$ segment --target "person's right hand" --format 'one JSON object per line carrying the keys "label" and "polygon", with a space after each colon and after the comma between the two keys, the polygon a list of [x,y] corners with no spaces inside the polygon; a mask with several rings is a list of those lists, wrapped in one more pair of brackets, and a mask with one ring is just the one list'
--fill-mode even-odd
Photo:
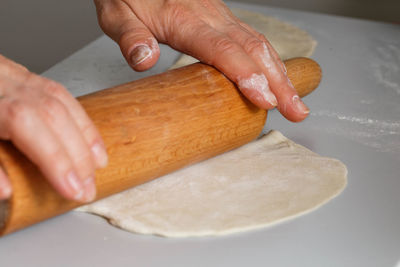
{"label": "person's right hand", "polygon": [[234,83],[247,99],[260,108],[269,109],[276,107],[282,115],[290,121],[297,122],[304,120],[309,115],[309,109],[302,101],[287,76],[286,69],[279,56],[266,37],[239,19],[233,14],[222,0],[95,0],[99,24],[107,35],[119,44],[121,51],[129,65],[136,71],[144,71],[155,65],[160,55],[160,49],[158,43],[168,44],[173,48],[196,58],[202,62],[215,67]]}
{"label": "person's right hand", "polygon": [[[96,168],[104,167],[107,163],[107,154],[101,136],[79,103],[62,85],[30,72],[24,67],[0,55],[0,139],[9,140],[37,166],[55,189],[65,198],[82,202],[88,202],[94,199],[96,192],[94,174]],[[0,200],[8,198],[12,195],[12,188],[5,172],[0,167]]]}

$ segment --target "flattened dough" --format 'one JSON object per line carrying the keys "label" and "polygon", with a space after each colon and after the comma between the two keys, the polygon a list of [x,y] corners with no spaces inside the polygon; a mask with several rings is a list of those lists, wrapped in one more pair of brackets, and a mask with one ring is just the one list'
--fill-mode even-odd
{"label": "flattened dough", "polygon": [[109,219],[112,224],[129,231],[137,233],[176,237],[215,235],[221,235],[269,226],[298,216],[314,210],[340,193],[347,184],[347,170],[344,164],[335,159],[323,157],[293,142],[275,130],[260,139],[235,150],[183,169],[150,182],[81,208],[81,210],[101,215]]}
{"label": "flattened dough", "polygon": [[[279,20],[273,17],[265,16],[265,15],[240,9],[234,9],[233,7],[232,11],[239,19],[251,26],[259,32],[266,36],[267,38],[283,60],[295,57],[309,57],[313,52],[317,44],[317,42],[306,32],[293,25],[287,23]],[[178,60],[171,68],[172,69],[177,68],[197,62],[199,60],[187,55],[183,55]]]}

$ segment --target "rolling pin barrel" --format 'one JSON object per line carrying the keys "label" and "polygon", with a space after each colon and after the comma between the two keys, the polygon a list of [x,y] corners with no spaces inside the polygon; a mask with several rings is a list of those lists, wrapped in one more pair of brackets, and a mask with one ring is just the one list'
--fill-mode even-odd
{"label": "rolling pin barrel", "polygon": [[[188,165],[214,156],[240,146],[256,138],[260,133],[266,120],[267,112],[257,108],[243,97],[232,82],[212,67],[199,63],[101,91],[78,98],[81,103],[99,130],[104,140],[109,156],[109,163],[107,167],[96,172],[97,200],[148,181]],[[13,195],[8,201],[0,201],[0,235],[4,235],[75,208],[79,203],[63,199],[49,185],[36,167],[9,142],[0,141],[0,164],[8,175],[13,187]],[[321,78],[321,71],[317,63],[304,57],[285,61],[289,77],[301,97],[306,95],[317,87]]]}

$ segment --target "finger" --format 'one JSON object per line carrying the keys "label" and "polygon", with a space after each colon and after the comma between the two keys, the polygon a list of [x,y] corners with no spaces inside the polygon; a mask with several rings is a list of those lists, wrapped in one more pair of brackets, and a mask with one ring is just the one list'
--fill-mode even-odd
{"label": "finger", "polygon": [[84,201],[84,191],[82,182],[79,178],[71,160],[64,148],[54,134],[40,118],[40,114],[33,108],[18,100],[14,100],[9,97],[0,98],[0,125],[3,125],[0,129],[0,138],[5,139],[10,139],[16,147],[26,155],[32,162],[36,164],[44,175],[57,191],[63,196],[68,199],[79,201]]}
{"label": "finger", "polygon": [[122,53],[129,65],[136,71],[144,71],[154,66],[158,59],[160,54],[158,43],[154,36],[142,22],[137,17],[129,6],[123,1],[95,1],[96,4],[99,23],[104,32],[119,44]]}
{"label": "finger", "polygon": [[278,101],[278,110],[288,119],[295,122],[303,120],[308,115],[309,110],[299,98],[296,91],[286,75],[285,71],[281,67],[280,60],[277,61],[273,56],[271,51],[265,42],[252,34],[236,26],[234,29],[229,31],[229,35],[237,41],[262,70],[268,80],[272,91],[275,95]]}
{"label": "finger", "polygon": [[259,107],[265,109],[270,109],[276,106],[277,101],[274,95],[271,91],[267,80],[262,71],[240,46],[229,37],[216,31],[207,25],[193,26],[191,31],[185,30],[185,36],[175,34],[179,40],[174,40],[174,43],[179,44],[176,48],[197,58],[206,63],[214,66],[225,74],[231,80],[236,83],[243,94],[253,103]]}
{"label": "finger", "polygon": [[10,197],[12,193],[12,190],[11,183],[10,183],[6,174],[2,168],[0,168],[0,200],[4,200]]}
{"label": "finger", "polygon": [[68,112],[78,127],[84,138],[86,142],[87,146],[89,146],[92,152],[94,160],[96,163],[96,167],[101,168],[106,167],[108,160],[106,149],[100,134],[91,120],[83,108],[77,100],[63,86],[53,81],[47,79],[43,77],[36,75],[31,75],[33,76],[29,79],[29,83],[32,87],[39,88],[44,91],[44,93],[53,97],[54,97],[64,104]]}
{"label": "finger", "polygon": [[79,178],[81,179],[85,187],[85,194],[84,199],[87,201],[92,201],[95,197],[95,186],[94,179],[95,165],[90,148],[85,141],[78,127],[62,103],[55,98],[48,96],[44,96],[39,99],[38,106],[42,107],[39,111],[44,120],[53,131],[56,137],[64,148],[69,157],[70,158]]}
{"label": "finger", "polygon": [[275,61],[278,62],[285,74],[287,73],[287,72],[286,68],[279,55],[276,51],[271,44],[264,35],[258,32],[250,26],[247,24],[239,20],[239,25],[240,25],[250,33],[252,34],[262,41],[267,45],[271,52],[271,54]]}
{"label": "finger", "polygon": [[272,59],[271,52],[268,46],[264,45],[264,54],[263,61],[265,68],[264,72],[267,73],[267,77],[271,85],[271,88],[278,100],[278,105],[277,107],[281,114],[290,121],[297,122],[304,120],[308,116],[309,112],[308,108],[303,102],[298,95],[297,92],[288,78],[285,72],[280,68],[279,63]]}

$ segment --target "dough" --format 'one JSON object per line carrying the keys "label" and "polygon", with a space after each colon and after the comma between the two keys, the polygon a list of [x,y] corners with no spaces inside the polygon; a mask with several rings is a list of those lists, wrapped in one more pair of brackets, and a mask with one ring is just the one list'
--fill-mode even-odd
{"label": "dough", "polygon": [[112,224],[129,231],[137,233],[176,237],[215,235],[221,235],[269,226],[298,216],[316,209],[340,193],[346,185],[347,170],[344,164],[337,160],[320,156],[288,139],[275,130],[260,139],[232,151],[186,168],[79,209],[107,217]]}
{"label": "dough", "polygon": [[[313,52],[317,44],[317,42],[306,32],[292,25],[279,20],[278,19],[261,14],[239,9],[234,9],[233,7],[232,11],[239,19],[248,24],[261,33],[265,35],[275,49],[283,60],[295,57],[309,57]],[[178,60],[171,68],[172,69],[177,68],[197,62],[198,60],[187,55],[183,55]]]}

